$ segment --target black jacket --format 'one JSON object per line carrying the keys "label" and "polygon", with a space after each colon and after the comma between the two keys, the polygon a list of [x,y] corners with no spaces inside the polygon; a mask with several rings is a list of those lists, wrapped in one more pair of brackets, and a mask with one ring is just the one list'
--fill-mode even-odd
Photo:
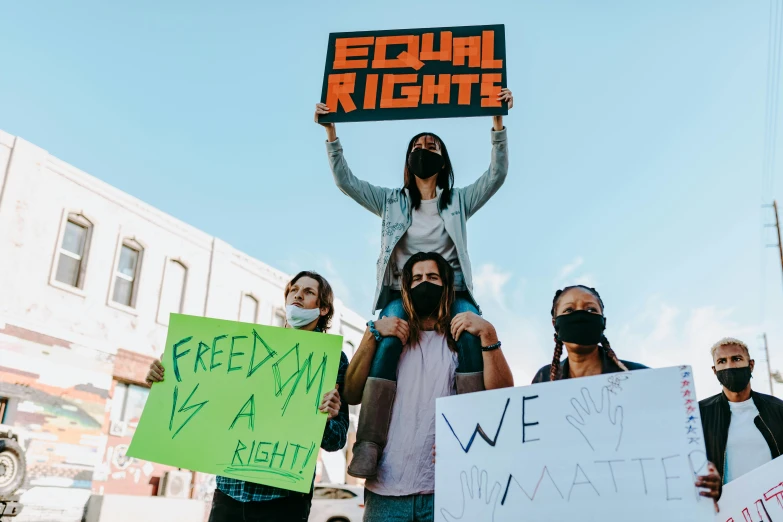
{"label": "black jacket", "polygon": [[[728,434],[731,417],[729,401],[722,392],[699,402],[699,406],[704,434],[708,460],[714,464],[725,478],[725,460]],[[773,459],[781,455],[783,447],[783,401],[775,397],[751,391],[751,397],[760,414],[753,420],[769,446]]]}
{"label": "black jacket", "polygon": [[[615,364],[606,354],[605,348],[598,346],[602,364],[602,374],[617,373],[623,371],[620,367]],[[546,365],[539,370],[534,377],[532,384],[550,381],[550,365]],[[569,371],[569,366],[568,357],[561,362],[561,371],[562,379],[566,379],[570,378]],[[627,367],[629,371],[644,369],[649,368],[641,364],[628,361],[620,360]]]}

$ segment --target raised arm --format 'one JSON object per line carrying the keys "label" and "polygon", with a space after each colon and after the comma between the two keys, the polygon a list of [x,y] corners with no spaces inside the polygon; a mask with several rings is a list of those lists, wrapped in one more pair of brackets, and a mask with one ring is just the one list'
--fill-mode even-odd
{"label": "raised arm", "polygon": [[[506,178],[508,170],[508,154],[506,130],[503,124],[502,116],[493,116],[493,127],[491,136],[492,146],[491,160],[489,168],[478,180],[463,189],[466,219],[471,217],[476,212],[496,193],[503,184]],[[509,109],[513,108],[513,95],[508,89],[502,89],[497,99],[508,102]]]}
{"label": "raised arm", "polygon": [[326,144],[330,165],[335,182],[339,189],[375,215],[382,216],[385,201],[390,189],[376,186],[355,177],[348,166],[343,154],[343,150],[340,142],[336,135],[335,123],[320,123],[319,116],[330,113],[328,107],[324,104],[316,104],[315,121],[325,128],[327,136]]}
{"label": "raised arm", "polygon": [[326,105],[322,103],[318,103],[316,106],[314,121],[325,129],[327,136],[327,142],[333,142],[337,140],[336,129],[336,124],[329,122],[321,122],[319,117],[329,113],[329,109]]}

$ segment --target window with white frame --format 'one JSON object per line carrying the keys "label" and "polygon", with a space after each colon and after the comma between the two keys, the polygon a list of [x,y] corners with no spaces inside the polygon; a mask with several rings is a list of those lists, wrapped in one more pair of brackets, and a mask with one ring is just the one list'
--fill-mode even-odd
{"label": "window with white frame", "polygon": [[285,326],[286,317],[285,314],[285,310],[281,309],[276,309],[273,313],[272,321],[272,325],[275,326],[281,327]]}
{"label": "window with white frame", "polygon": [[116,382],[114,392],[110,414],[110,420],[115,422],[138,423],[149,393],[149,389],[142,386],[120,382]]}
{"label": "window with white frame", "polygon": [[58,252],[58,258],[55,279],[59,282],[77,288],[83,288],[89,242],[92,227],[92,223],[83,216],[76,214],[69,214],[63,233],[62,240]]}
{"label": "window with white frame", "polygon": [[167,325],[169,321],[169,315],[172,313],[182,313],[184,295],[187,273],[187,269],[184,264],[176,260],[169,260],[166,265],[164,272],[164,278],[161,291],[158,315],[158,321],[162,324]]}
{"label": "window with white frame", "polygon": [[239,321],[249,323],[257,323],[259,303],[255,297],[249,294],[243,294],[240,306],[240,310]]}
{"label": "window with white frame", "polygon": [[135,306],[136,297],[138,286],[138,279],[143,251],[142,247],[136,241],[130,240],[125,240],[122,244],[120,253],[115,273],[115,279],[112,300],[117,303],[126,306],[131,307]]}
{"label": "window with white frame", "polygon": [[343,346],[343,351],[349,359],[351,359],[355,353],[356,349],[356,348],[353,342],[349,341],[344,341]]}

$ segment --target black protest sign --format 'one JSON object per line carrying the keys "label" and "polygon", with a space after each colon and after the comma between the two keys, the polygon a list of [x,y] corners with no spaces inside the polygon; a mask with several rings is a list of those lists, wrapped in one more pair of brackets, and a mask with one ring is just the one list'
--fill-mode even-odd
{"label": "black protest sign", "polygon": [[496,100],[501,89],[507,86],[505,39],[504,25],[490,25],[421,29],[370,31],[330,34],[321,99],[329,108],[331,114],[319,116],[320,122],[344,122],[505,115],[508,109],[507,104]]}

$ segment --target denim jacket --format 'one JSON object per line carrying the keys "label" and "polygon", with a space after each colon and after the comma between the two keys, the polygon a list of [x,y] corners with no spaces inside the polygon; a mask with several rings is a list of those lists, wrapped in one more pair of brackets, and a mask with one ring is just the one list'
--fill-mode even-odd
{"label": "denim jacket", "polygon": [[[330,165],[336,184],[340,190],[371,212],[382,218],[380,254],[376,264],[377,284],[372,313],[384,307],[390,299],[392,276],[389,263],[396,245],[411,225],[412,207],[408,193],[404,188],[386,188],[373,185],[354,176],[346,162],[340,140],[326,143]],[[506,128],[500,131],[491,131],[492,151],[489,169],[475,182],[465,187],[455,188],[452,192],[452,199],[447,208],[439,211],[447,232],[455,245],[466,288],[474,302],[471,266],[467,248],[467,235],[466,222],[494,195],[504,182],[508,171],[508,158]],[[442,190],[438,188],[437,193],[439,198]]]}

